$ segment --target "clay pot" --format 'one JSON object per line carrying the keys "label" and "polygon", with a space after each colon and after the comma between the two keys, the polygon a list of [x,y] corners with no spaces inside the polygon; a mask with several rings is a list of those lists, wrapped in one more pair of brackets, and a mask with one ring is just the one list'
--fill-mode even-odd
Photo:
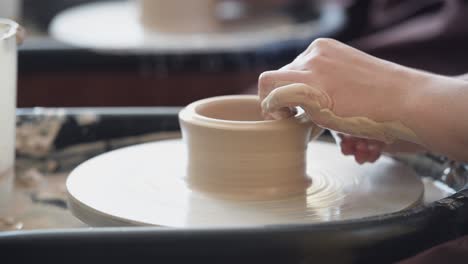
{"label": "clay pot", "polygon": [[261,111],[260,103],[257,96],[245,95],[225,96],[206,99],[190,104],[179,115],[183,138],[186,144],[188,158],[186,180],[192,189],[231,199],[265,200],[278,199],[301,193],[311,184],[311,180],[306,174],[306,151],[309,140],[319,136],[322,131],[319,127],[315,126],[300,109],[294,117],[282,120],[264,120]]}
{"label": "clay pot", "polygon": [[199,33],[214,32],[219,28],[219,24],[216,13],[217,0],[192,0],[188,1],[184,0],[139,0],[140,6],[141,21],[146,29],[159,32],[172,33]]}

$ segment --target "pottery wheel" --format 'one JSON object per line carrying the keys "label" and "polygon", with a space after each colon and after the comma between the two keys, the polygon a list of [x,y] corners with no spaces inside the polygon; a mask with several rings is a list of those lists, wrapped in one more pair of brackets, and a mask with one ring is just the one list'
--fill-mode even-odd
{"label": "pottery wheel", "polygon": [[[313,21],[297,24],[291,18],[280,15],[269,17],[256,17],[235,26],[225,27],[215,33],[183,34],[171,34],[146,31],[140,22],[138,9],[135,1],[102,2],[81,5],[62,12],[52,21],[50,29],[52,35],[59,40],[70,44],[103,51],[137,52],[163,52],[176,51],[177,53],[198,51],[199,52],[207,52],[231,50],[235,51],[246,50],[262,45],[295,39],[304,39],[309,38],[320,31],[320,21]],[[332,25],[341,23],[342,17],[329,17],[326,22]]]}
{"label": "pottery wheel", "polygon": [[376,164],[359,166],[352,158],[343,156],[336,145],[330,143],[312,142],[308,148],[307,171],[313,182],[303,195],[298,195],[279,200],[259,201],[247,201],[225,200],[203,193],[191,190],[184,180],[186,162],[184,145],[181,140],[170,140],[134,146],[110,152],[87,161],[74,170],[68,178],[67,185],[71,210],[80,219],[93,226],[152,225],[172,227],[223,227],[300,223],[315,223],[359,218],[395,212],[411,207],[419,203],[423,195],[424,190],[422,182],[412,170],[388,157],[382,157]]}

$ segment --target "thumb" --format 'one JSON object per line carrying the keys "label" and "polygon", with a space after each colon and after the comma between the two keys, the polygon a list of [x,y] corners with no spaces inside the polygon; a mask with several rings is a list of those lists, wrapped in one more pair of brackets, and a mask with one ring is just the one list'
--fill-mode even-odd
{"label": "thumb", "polygon": [[319,114],[329,100],[325,93],[321,90],[302,83],[294,83],[274,89],[262,102],[262,109],[267,114],[272,114],[282,109],[296,107],[302,107],[312,120],[313,121],[319,121],[314,119],[319,118]]}

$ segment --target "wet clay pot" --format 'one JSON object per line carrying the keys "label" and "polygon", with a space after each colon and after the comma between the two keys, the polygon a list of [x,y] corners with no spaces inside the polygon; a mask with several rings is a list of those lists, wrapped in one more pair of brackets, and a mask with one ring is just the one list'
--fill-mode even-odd
{"label": "wet clay pot", "polygon": [[309,140],[321,135],[322,129],[313,124],[300,109],[295,116],[282,120],[264,120],[261,111],[260,103],[257,96],[241,95],[216,97],[195,102],[186,107],[179,115],[183,138],[186,145],[188,158],[186,180],[191,189],[230,199],[267,200],[284,198],[296,194],[303,193],[312,183],[306,172],[306,151]]}
{"label": "wet clay pot", "polygon": [[184,0],[139,0],[139,2],[141,21],[147,30],[168,33],[207,33],[216,31],[219,27],[219,23],[216,17],[216,12],[217,0],[192,0],[188,1]]}

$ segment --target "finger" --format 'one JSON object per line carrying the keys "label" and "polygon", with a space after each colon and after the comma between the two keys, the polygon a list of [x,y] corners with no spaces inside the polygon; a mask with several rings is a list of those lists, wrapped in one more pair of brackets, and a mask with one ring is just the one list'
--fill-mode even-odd
{"label": "finger", "polygon": [[354,139],[341,134],[339,135],[340,139],[340,146],[344,155],[352,155],[355,153],[356,149],[355,150],[356,142]]}
{"label": "finger", "polygon": [[381,155],[381,151],[375,148],[369,148],[369,156],[367,161],[371,163],[373,163],[377,161],[380,157]]}
{"label": "finger", "polygon": [[265,120],[279,120],[286,119],[293,116],[297,114],[297,110],[294,108],[282,108],[272,113],[267,113],[263,112],[263,117],[264,115]]}
{"label": "finger", "polygon": [[371,147],[376,148],[383,149],[383,148],[386,144],[384,142],[372,139],[366,139],[368,146]]}
{"label": "finger", "polygon": [[352,141],[356,143],[356,141],[360,139],[360,138],[355,137],[347,134],[339,133],[338,132],[339,137],[343,140]]}
{"label": "finger", "polygon": [[357,153],[354,154],[355,160],[357,163],[362,165],[363,164],[366,162],[365,158],[364,158],[362,153],[357,152]]}
{"label": "finger", "polygon": [[358,140],[356,144],[356,148],[355,159],[359,164],[362,164],[368,161],[370,156],[369,150],[368,149],[367,142],[364,140]]}
{"label": "finger", "polygon": [[276,71],[268,71],[261,74],[259,78],[258,90],[258,94],[261,101],[262,101],[276,88],[294,83],[301,83],[308,78],[308,73],[303,71],[281,70]]}
{"label": "finger", "polygon": [[[308,77],[306,72],[297,71],[282,70],[278,71],[274,71],[266,72],[261,75],[259,79],[259,96],[261,101],[271,93],[275,89],[281,86],[300,81],[304,81],[303,80]],[[287,118],[296,114],[295,109],[286,107],[284,107],[268,113],[264,113],[265,119],[282,119]]]}
{"label": "finger", "polygon": [[290,107],[301,106],[307,113],[312,120],[318,116],[322,107],[324,97],[323,92],[318,89],[312,87],[301,83],[296,83],[284,86],[274,89],[262,102],[262,108],[265,113],[273,113],[278,110],[285,107]]}
{"label": "finger", "polygon": [[323,48],[324,46],[328,46],[335,45],[334,43],[335,41],[331,39],[319,38],[318,38],[311,43],[298,57],[305,56],[309,54],[318,48]]}
{"label": "finger", "polygon": [[289,64],[287,64],[280,68],[279,71],[283,71],[292,70],[293,66],[293,64],[291,63]]}
{"label": "finger", "polygon": [[345,155],[353,155],[355,152],[355,144],[349,141],[342,141],[340,145],[342,153]]}
{"label": "finger", "polygon": [[382,152],[385,146],[385,143],[378,141],[368,140],[367,144],[368,146],[368,150],[371,152],[375,152],[377,153]]}

